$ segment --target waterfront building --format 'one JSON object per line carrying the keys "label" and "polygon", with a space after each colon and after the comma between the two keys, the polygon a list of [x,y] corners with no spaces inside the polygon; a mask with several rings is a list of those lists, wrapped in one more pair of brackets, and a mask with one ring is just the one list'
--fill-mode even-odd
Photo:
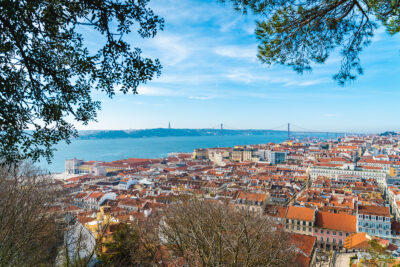
{"label": "waterfront building", "polygon": [[79,172],[79,166],[81,166],[84,162],[83,160],[77,159],[68,159],[66,160],[65,161],[65,173],[70,174],[78,174]]}
{"label": "waterfront building", "polygon": [[195,149],[193,153],[193,159],[197,160],[198,159],[208,159],[209,155],[208,157],[208,149]]}

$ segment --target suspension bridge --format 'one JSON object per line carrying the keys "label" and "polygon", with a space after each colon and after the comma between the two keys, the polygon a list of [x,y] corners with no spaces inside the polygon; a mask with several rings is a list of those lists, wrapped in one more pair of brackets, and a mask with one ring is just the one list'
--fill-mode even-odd
{"label": "suspension bridge", "polygon": [[311,129],[300,126],[293,123],[286,123],[278,126],[265,129],[242,129],[233,127],[223,123],[205,129],[215,130],[219,131],[221,136],[230,131],[230,130],[235,131],[239,131],[244,134],[248,133],[249,134],[257,132],[269,132],[267,131],[287,132],[287,138],[290,139],[300,135],[312,135],[324,137],[329,138],[336,138],[340,136],[361,136],[364,134],[349,132],[336,132]]}

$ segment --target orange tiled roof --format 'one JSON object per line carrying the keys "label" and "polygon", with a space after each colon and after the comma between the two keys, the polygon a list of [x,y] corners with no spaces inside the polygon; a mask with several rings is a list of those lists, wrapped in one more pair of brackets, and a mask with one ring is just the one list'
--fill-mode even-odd
{"label": "orange tiled roof", "polygon": [[264,201],[267,196],[267,194],[263,193],[246,193],[241,191],[238,196],[237,198],[251,201],[257,201],[259,202]]}
{"label": "orange tiled roof", "polygon": [[313,236],[309,236],[298,234],[292,234],[291,238],[291,242],[295,245],[297,249],[295,257],[295,262],[296,266],[301,266],[308,267],[310,264],[313,249],[315,245],[316,239],[317,238]]}
{"label": "orange tiled roof", "polygon": [[356,232],[356,222],[357,220],[355,215],[351,215],[340,213],[321,212],[317,212],[316,221],[316,227],[318,227],[335,230],[347,232]]}
{"label": "orange tiled roof", "polygon": [[305,254],[308,256],[311,256],[315,243],[317,238],[315,236],[311,236],[293,233],[291,235],[291,242],[300,250]]}
{"label": "orange tiled roof", "polygon": [[390,216],[390,212],[389,207],[370,206],[363,205],[359,205],[358,208],[358,213],[360,214],[373,215],[380,216],[384,216],[388,217]]}
{"label": "orange tiled roof", "polygon": [[315,214],[315,210],[310,208],[302,207],[290,206],[288,209],[286,216],[286,218],[291,219],[301,220],[306,221],[314,221]]}
{"label": "orange tiled roof", "polygon": [[92,192],[88,197],[88,198],[92,198],[96,199],[101,198],[104,194],[101,192]]}
{"label": "orange tiled roof", "polygon": [[287,207],[279,206],[268,206],[266,210],[266,214],[272,217],[283,218],[285,217],[287,209]]}

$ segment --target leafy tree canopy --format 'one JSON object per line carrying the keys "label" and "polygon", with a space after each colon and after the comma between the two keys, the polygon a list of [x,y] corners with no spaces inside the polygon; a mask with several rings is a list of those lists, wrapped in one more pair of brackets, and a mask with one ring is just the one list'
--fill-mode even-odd
{"label": "leafy tree canopy", "polygon": [[400,0],[394,0],[219,0],[223,2],[233,2],[235,9],[244,13],[251,11],[260,17],[255,32],[259,42],[258,51],[258,58],[262,63],[287,65],[291,67],[297,72],[301,74],[305,71],[311,71],[311,63],[324,63],[335,49],[339,49],[342,57],[340,71],[333,77],[341,85],[356,78],[363,70],[360,62],[359,55],[363,48],[369,45],[375,31],[379,25],[383,25],[389,34],[394,35],[400,31]]}
{"label": "leafy tree canopy", "polygon": [[[110,97],[114,96],[116,88],[124,93],[136,92],[137,86],[160,74],[161,66],[158,60],[142,57],[140,49],[131,47],[124,39],[134,28],[142,38],[154,37],[158,30],[162,30],[164,22],[148,6],[148,0],[2,0],[0,6],[0,160],[11,162],[27,158],[37,160],[44,155],[49,162],[52,155],[52,146],[62,140],[68,141],[78,134],[70,120],[85,124],[96,119],[96,113],[100,108],[100,103],[92,99],[91,90],[103,91]],[[89,51],[80,30],[81,26],[88,27],[105,37],[97,42],[102,46],[98,51]]]}

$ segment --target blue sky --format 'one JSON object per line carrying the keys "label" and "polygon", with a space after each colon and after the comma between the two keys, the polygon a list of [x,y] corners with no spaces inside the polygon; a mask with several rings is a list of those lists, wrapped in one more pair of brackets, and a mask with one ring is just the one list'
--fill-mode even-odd
{"label": "blue sky", "polygon": [[[344,87],[339,86],[331,78],[339,70],[340,58],[334,55],[323,65],[315,66],[312,72],[300,76],[287,67],[262,65],[256,58],[257,50],[257,42],[254,34],[255,18],[251,16],[244,16],[234,12],[230,6],[207,0],[151,0],[151,6],[156,13],[165,19],[165,29],[152,39],[141,40],[134,34],[127,39],[133,47],[140,47],[145,55],[154,58],[159,58],[163,66],[162,75],[158,78],[139,88],[139,95],[127,95],[117,94],[112,100],[98,92],[93,93],[94,98],[102,101],[102,109],[98,115],[98,122],[93,122],[86,126],[77,125],[78,129],[135,129],[167,127],[169,120],[174,128],[208,128],[223,123],[233,128],[269,129],[290,122],[308,129],[323,131],[376,132],[388,130],[400,130],[399,118],[400,114],[400,40],[398,36],[390,37],[382,29],[378,30],[371,45],[363,51],[361,58],[365,73],[354,82]],[[89,47],[95,48],[98,36],[90,31],[84,33]]]}

